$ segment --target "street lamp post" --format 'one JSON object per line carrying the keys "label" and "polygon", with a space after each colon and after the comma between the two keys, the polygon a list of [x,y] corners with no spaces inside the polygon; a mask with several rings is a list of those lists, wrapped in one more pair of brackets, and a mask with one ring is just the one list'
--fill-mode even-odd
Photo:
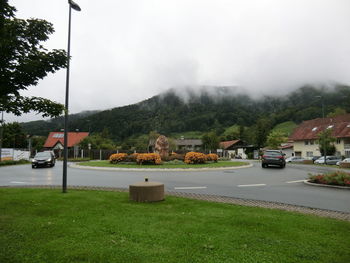
{"label": "street lamp post", "polygon": [[3,137],[3,128],[4,122],[3,117],[4,113],[2,110],[2,116],[0,122],[0,163],[2,160],[2,153]]}
{"label": "street lamp post", "polygon": [[68,59],[67,63],[66,80],[66,85],[65,104],[65,108],[64,129],[64,149],[63,170],[63,177],[62,192],[65,193],[67,192],[67,170],[68,148],[68,116],[69,89],[69,84],[70,62],[70,47],[71,25],[71,12],[72,8],[77,11],[81,11],[81,9],[78,4],[71,0],[68,0],[69,8],[69,13],[68,34],[68,44],[67,53]]}
{"label": "street lamp post", "polygon": [[[324,121],[325,118],[324,103],[324,97],[322,96],[316,96],[317,98],[321,98],[322,104],[322,117]],[[326,140],[324,136],[322,142],[323,142],[324,160],[324,164],[326,165]],[[325,128],[324,133],[326,130]]]}

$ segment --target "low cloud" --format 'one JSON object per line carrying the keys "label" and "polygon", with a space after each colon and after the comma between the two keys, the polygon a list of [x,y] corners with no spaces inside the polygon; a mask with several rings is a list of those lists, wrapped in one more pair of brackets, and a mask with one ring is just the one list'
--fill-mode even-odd
{"label": "low cloud", "polygon": [[[284,0],[240,0],[236,1],[220,0],[180,0],[98,1],[78,0],[83,12],[73,12],[72,31],[71,96],[70,101],[71,112],[109,108],[137,102],[174,87],[227,86],[234,86],[255,96],[266,94],[283,94],[306,84],[315,84],[350,83],[350,0]],[[67,20],[67,2],[37,0],[29,1],[13,0],[9,2],[18,8],[18,17],[34,17],[43,18],[54,23],[56,32],[47,44],[49,48],[66,48]],[[25,95],[38,95],[64,102],[65,75],[62,71],[41,81],[38,87],[29,88]]]}

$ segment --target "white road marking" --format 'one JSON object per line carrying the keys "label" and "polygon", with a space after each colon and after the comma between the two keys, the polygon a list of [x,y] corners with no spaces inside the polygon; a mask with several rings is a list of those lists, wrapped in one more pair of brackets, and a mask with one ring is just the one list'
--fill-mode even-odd
{"label": "white road marking", "polygon": [[306,181],[304,180],[297,180],[295,181],[289,181],[285,183],[297,183]]}
{"label": "white road marking", "polygon": [[239,187],[249,187],[262,186],[266,186],[266,184],[250,184],[248,185],[236,185]]}
{"label": "white road marking", "polygon": [[205,189],[208,187],[204,186],[201,186],[197,187],[174,187],[175,190],[186,190],[201,189]]}
{"label": "white road marking", "polygon": [[9,183],[16,184],[29,184],[31,183],[25,182],[12,181]]}

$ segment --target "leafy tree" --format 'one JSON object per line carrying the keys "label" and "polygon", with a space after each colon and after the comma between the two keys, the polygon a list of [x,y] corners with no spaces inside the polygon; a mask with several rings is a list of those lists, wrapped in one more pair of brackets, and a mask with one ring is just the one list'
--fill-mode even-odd
{"label": "leafy tree", "polygon": [[347,110],[342,109],[344,108],[337,107],[334,111],[328,114],[327,113],[327,117],[334,117],[348,113],[345,111]]}
{"label": "leafy tree", "polygon": [[0,52],[1,56],[0,65],[0,111],[4,111],[18,115],[32,111],[36,111],[40,113],[45,117],[49,116],[52,117],[60,115],[64,109],[63,105],[57,103],[41,97],[25,97],[20,95],[20,91],[25,90],[29,87],[37,85],[39,80],[44,78],[48,73],[52,73],[67,66],[67,56],[65,50],[54,50],[49,52],[42,46],[41,42],[48,40],[50,34],[54,32],[53,25],[45,20],[35,19],[19,19],[15,17],[16,8],[8,4],[8,0],[0,0]]}
{"label": "leafy tree", "polygon": [[32,149],[38,151],[40,151],[43,147],[45,143],[46,139],[46,137],[42,136],[34,136],[31,138],[32,144]]}
{"label": "leafy tree", "polygon": [[266,118],[260,118],[257,122],[255,126],[255,136],[254,141],[255,143],[259,148],[264,146],[266,142],[267,137],[271,129],[272,125],[272,121]]}
{"label": "leafy tree", "polygon": [[219,148],[220,141],[218,136],[217,135],[215,131],[210,131],[212,132],[205,133],[202,137],[202,147],[206,150],[215,150]]}
{"label": "leafy tree", "polygon": [[334,145],[334,143],[336,140],[336,138],[331,135],[332,133],[332,129],[330,128],[323,131],[318,134],[318,142],[321,154],[325,156],[324,152],[326,152],[326,155],[334,155],[336,151],[336,149]]}
{"label": "leafy tree", "polygon": [[280,143],[286,142],[288,138],[281,132],[279,131],[273,131],[268,135],[266,143],[268,147],[271,147],[272,149],[276,149],[282,144]]}
{"label": "leafy tree", "polygon": [[84,138],[80,143],[80,146],[83,148],[88,149],[89,144],[90,144],[92,149],[115,149],[116,147],[113,141],[110,139],[104,137],[99,133],[97,133]]}
{"label": "leafy tree", "polygon": [[225,129],[222,136],[222,140],[234,140],[239,139],[240,135],[240,126],[234,125]]}
{"label": "leafy tree", "polygon": [[22,128],[19,123],[15,122],[13,123],[8,123],[3,125],[3,143],[2,147],[5,148],[26,148],[27,146],[26,134]]}

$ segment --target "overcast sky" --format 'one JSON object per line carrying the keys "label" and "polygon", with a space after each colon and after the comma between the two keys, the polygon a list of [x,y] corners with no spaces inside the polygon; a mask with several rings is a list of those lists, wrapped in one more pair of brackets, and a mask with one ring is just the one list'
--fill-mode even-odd
{"label": "overcast sky", "polygon": [[[105,109],[135,103],[173,87],[205,85],[226,85],[239,86],[252,93],[282,94],[305,83],[329,83],[338,82],[350,85],[350,0],[344,0],[101,0],[97,1],[85,0],[76,0],[83,11],[72,13],[70,112],[75,113],[85,110]],[[45,44],[47,48],[67,49],[68,5],[66,0],[9,0],[10,4],[17,7],[17,18],[41,18],[53,23],[56,31]],[[23,95],[46,97],[64,104],[65,84],[65,69],[41,80],[38,86],[29,88]],[[23,121],[35,119],[32,114],[21,118],[5,115],[6,121]]]}

